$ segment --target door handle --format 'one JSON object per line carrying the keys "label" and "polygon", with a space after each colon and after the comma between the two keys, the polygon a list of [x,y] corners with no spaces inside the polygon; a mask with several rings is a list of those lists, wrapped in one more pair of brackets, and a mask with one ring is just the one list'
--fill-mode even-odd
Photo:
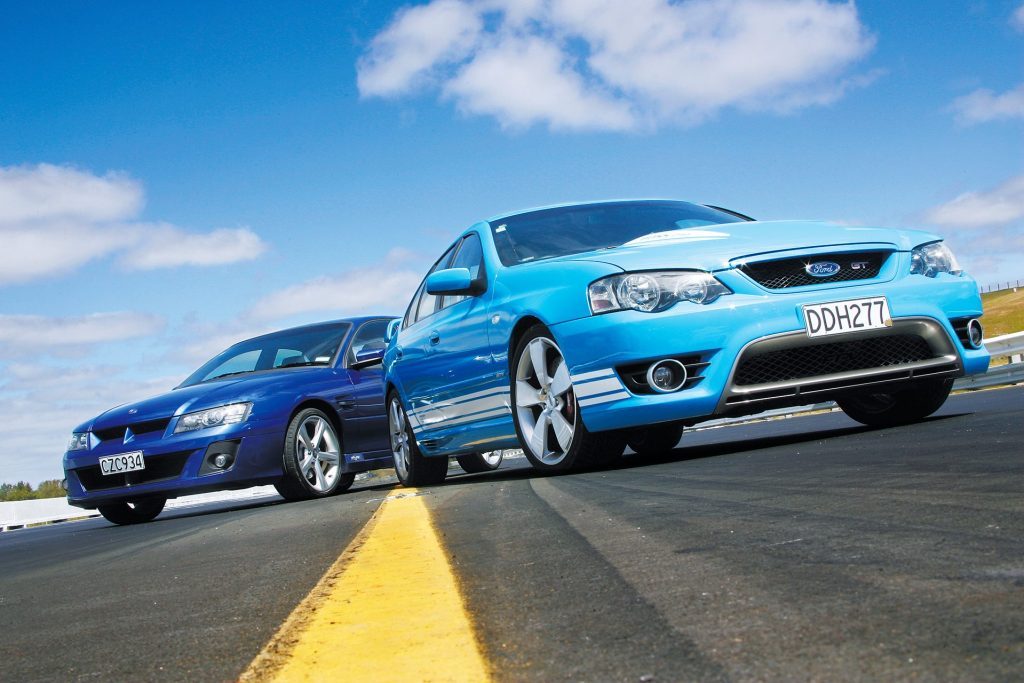
{"label": "door handle", "polygon": [[435,330],[430,333],[429,340],[432,345],[438,344],[440,340],[439,332]]}

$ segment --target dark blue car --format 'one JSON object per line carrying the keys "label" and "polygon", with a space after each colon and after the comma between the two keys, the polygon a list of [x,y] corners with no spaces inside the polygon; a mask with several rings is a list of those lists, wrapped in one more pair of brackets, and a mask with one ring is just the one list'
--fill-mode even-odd
{"label": "dark blue car", "polygon": [[273,484],[285,499],[320,498],[347,490],[357,472],[392,466],[379,361],[390,318],[381,316],[348,319],[290,329],[239,342],[209,361],[173,390],[153,398],[111,409],[75,429],[63,460],[70,504],[97,510],[111,522],[122,524],[150,521],[160,513],[168,498],[207,491]]}

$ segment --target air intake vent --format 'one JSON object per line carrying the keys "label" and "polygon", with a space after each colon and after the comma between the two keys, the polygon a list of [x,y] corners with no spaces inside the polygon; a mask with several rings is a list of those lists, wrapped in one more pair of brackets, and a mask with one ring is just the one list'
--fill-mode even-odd
{"label": "air intake vent", "polygon": [[740,386],[781,382],[850,371],[880,368],[929,359],[936,357],[929,345],[923,338],[913,335],[890,335],[881,337],[812,345],[769,352],[744,358],[737,369],[733,383]]}

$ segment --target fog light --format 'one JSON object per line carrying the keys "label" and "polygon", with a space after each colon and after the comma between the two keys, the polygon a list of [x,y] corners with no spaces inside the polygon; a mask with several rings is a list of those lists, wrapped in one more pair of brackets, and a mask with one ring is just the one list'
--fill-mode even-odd
{"label": "fog light", "polygon": [[214,466],[220,469],[224,469],[230,464],[231,460],[229,456],[222,453],[215,456],[213,460]]}
{"label": "fog light", "polygon": [[973,319],[968,322],[967,329],[970,344],[975,348],[981,348],[983,344],[983,329],[981,324],[977,319]]}
{"label": "fog light", "polygon": [[62,479],[60,485],[62,489],[66,492],[68,491],[68,485],[66,477],[65,479]]}
{"label": "fog light", "polygon": [[673,359],[667,359],[652,364],[647,371],[647,381],[653,390],[660,393],[669,393],[679,390],[685,383],[687,379],[687,372],[685,367],[680,361]]}

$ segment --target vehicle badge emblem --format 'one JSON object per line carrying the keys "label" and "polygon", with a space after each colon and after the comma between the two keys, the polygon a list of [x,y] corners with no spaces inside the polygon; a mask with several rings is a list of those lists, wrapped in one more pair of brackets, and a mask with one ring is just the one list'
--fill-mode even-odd
{"label": "vehicle badge emblem", "polygon": [[138,410],[139,409],[133,408],[132,408],[128,410],[128,414],[135,415],[133,414],[137,414]]}
{"label": "vehicle badge emblem", "polygon": [[130,428],[126,428],[123,441],[126,444],[134,440],[134,434]]}
{"label": "vehicle badge emblem", "polygon": [[805,272],[809,275],[813,277],[821,278],[833,276],[841,270],[841,266],[837,263],[829,261],[822,261],[810,263],[805,266]]}

